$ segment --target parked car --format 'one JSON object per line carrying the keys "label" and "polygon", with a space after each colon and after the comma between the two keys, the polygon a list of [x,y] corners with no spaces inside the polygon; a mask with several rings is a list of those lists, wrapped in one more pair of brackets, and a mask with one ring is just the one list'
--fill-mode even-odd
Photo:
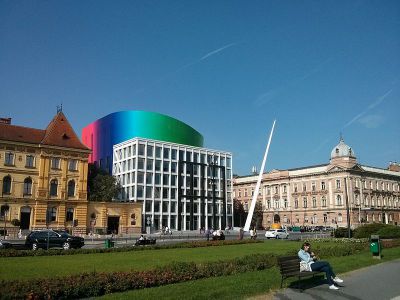
{"label": "parked car", "polygon": [[288,238],[289,234],[283,229],[271,229],[267,231],[266,230],[265,237],[268,239],[272,238],[279,239],[284,239]]}
{"label": "parked car", "polygon": [[38,231],[32,231],[27,237],[25,242],[25,246],[30,249],[35,250],[39,248],[45,249],[50,248],[62,248],[65,250],[72,248],[81,248],[84,244],[84,239],[81,237],[71,235],[66,232],[60,232],[62,231],[57,232],[52,230],[40,230]]}
{"label": "parked car", "polygon": [[7,242],[4,241],[0,239],[0,249],[6,249],[13,248],[13,245],[11,243]]}

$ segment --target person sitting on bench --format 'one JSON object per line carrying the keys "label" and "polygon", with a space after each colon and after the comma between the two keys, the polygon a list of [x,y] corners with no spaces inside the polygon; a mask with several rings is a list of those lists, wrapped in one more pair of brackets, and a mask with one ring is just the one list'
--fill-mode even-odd
{"label": "person sitting on bench", "polygon": [[335,290],[340,289],[334,283],[342,283],[343,280],[336,276],[331,267],[329,263],[325,261],[318,261],[316,256],[311,250],[311,246],[309,242],[305,242],[302,246],[298,253],[298,257],[301,259],[300,265],[301,271],[320,271],[325,272],[326,276],[329,286],[329,288]]}

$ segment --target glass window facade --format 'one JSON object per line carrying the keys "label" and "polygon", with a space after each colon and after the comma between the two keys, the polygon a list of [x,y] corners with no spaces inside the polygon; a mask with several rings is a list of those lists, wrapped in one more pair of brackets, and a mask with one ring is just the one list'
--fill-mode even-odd
{"label": "glass window facade", "polygon": [[124,180],[120,180],[123,190],[130,190],[130,193],[121,193],[119,201],[143,201],[143,218],[151,217],[151,226],[155,229],[162,225],[179,230],[196,230],[202,227],[207,228],[221,228],[233,225],[232,174],[232,157],[231,153],[190,146],[140,138],[135,138],[114,146],[113,175]]}

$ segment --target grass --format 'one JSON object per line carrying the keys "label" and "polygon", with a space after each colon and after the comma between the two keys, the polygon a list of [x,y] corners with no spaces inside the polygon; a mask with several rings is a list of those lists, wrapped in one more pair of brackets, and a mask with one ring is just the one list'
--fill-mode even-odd
{"label": "grass", "polygon": [[[297,249],[300,247],[299,242],[287,241],[279,241],[274,240],[263,243],[234,245],[213,247],[193,248],[185,248],[153,250],[107,253],[85,254],[61,256],[6,257],[0,258],[0,280],[8,280],[41,278],[61,276],[86,272],[104,272],[128,270],[144,270],[168,264],[174,261],[193,262],[197,263],[201,262],[223,260],[259,253],[284,253],[292,249]],[[322,243],[328,246],[329,243]]]}
{"label": "grass", "polygon": [[[127,299],[175,299],[179,298],[184,299],[243,299],[259,296],[260,299],[268,299],[272,296],[272,292],[279,289],[280,285],[280,275],[278,269],[275,267],[271,269],[223,277],[210,278],[194,281],[164,286],[155,288],[151,288],[107,295],[100,297],[102,300]],[[337,274],[340,274],[372,265],[391,260],[400,258],[400,248],[384,249],[384,256],[382,260],[378,260],[372,259],[371,254],[367,251],[352,256],[332,258],[329,261]],[[295,279],[289,279],[284,282],[286,287]]]}

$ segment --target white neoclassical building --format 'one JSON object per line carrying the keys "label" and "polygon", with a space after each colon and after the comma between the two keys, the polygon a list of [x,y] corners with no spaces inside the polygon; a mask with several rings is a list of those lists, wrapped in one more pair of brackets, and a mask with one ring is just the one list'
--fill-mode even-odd
{"label": "white neoclassical building", "polygon": [[[358,164],[354,150],[341,140],[332,150],[330,162],[326,164],[286,170],[273,170],[263,175],[262,183],[257,200],[262,203],[263,211],[263,226],[268,227],[275,222],[291,226],[321,226],[346,227],[348,222],[353,228],[363,223],[380,222],[399,225],[400,213],[400,164],[391,162],[388,169],[366,166]],[[257,179],[257,175],[233,178],[234,198],[242,202],[245,210],[250,206]]]}
{"label": "white neoclassical building", "polygon": [[143,228],[147,223],[157,230],[163,226],[178,230],[194,230],[202,228],[223,228],[233,225],[232,175],[232,153],[156,140],[141,138],[134,138],[113,146],[113,172],[123,187],[123,192],[119,200],[143,203],[142,217],[143,221]]}

